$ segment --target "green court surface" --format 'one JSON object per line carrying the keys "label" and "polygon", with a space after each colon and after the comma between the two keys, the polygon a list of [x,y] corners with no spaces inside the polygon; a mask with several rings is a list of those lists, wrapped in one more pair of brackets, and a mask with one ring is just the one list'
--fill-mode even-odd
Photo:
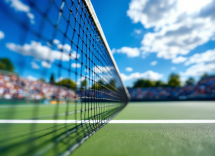
{"label": "green court surface", "polygon": [[[215,155],[215,124],[145,124],[119,124],[109,123],[102,128],[83,143],[80,147],[76,149],[72,155],[77,156],[86,155],[90,156],[101,155],[107,156],[111,155],[116,156],[120,155],[125,156],[136,155],[159,156],[182,156],[180,155],[210,156]],[[76,139],[75,133],[72,132],[76,124],[58,124],[54,123],[50,124],[17,124],[0,124],[0,141],[1,147],[8,147],[1,150],[5,155],[11,155],[25,153],[29,155],[33,149],[37,149],[38,154],[53,155],[57,153],[63,153],[68,149],[68,145],[72,145],[76,143],[75,137]],[[202,102],[142,102],[130,103],[112,120],[198,120],[215,120],[215,102]],[[82,114],[83,116],[78,111],[75,118],[74,110],[89,109],[82,107],[80,103],[76,105],[72,104],[68,105],[18,105],[14,107],[7,105],[0,105],[0,119],[31,119],[35,116],[42,120],[57,119],[83,119],[87,117],[87,114]],[[99,108],[94,111],[90,111],[89,117],[99,113]],[[53,143],[53,139],[57,139],[60,143],[56,145]],[[58,114],[57,118],[52,115],[56,113],[56,109]],[[64,133],[69,130],[71,131],[71,135]],[[66,118],[66,111],[70,112]],[[35,138],[34,142],[30,141]],[[102,102],[99,106],[103,106]],[[110,102],[108,105],[112,107]],[[101,109],[109,109],[104,107]],[[84,137],[80,135],[79,138]]]}
{"label": "green court surface", "polygon": [[[86,155],[91,156],[100,155],[107,156],[111,155],[116,156],[144,155],[149,156],[215,156],[215,124],[179,124],[175,123],[171,124],[113,124],[109,123],[97,132],[91,137],[80,147],[72,154],[75,156]],[[215,102],[206,102],[155,102],[131,103],[113,119],[118,120],[157,120],[187,120],[185,119],[199,120],[204,119],[211,120],[215,120]]]}
{"label": "green court surface", "polygon": [[[31,155],[32,153],[36,153],[36,155],[56,155],[64,153],[68,150],[68,148],[77,143],[77,139],[82,139],[90,126],[93,126],[88,123],[84,124],[77,123],[72,123],[11,123],[12,124],[4,123],[0,123],[0,155]],[[0,105],[0,119],[2,120],[7,119],[8,121],[12,119],[15,120],[29,120],[33,119],[46,120],[71,120],[90,119],[96,116],[102,117],[102,111],[106,116],[114,112],[112,111],[120,109],[120,104],[112,103],[96,103],[96,105],[92,105],[84,103],[73,103],[71,104],[61,104],[57,105],[45,104],[19,104],[9,105],[5,104]],[[80,127],[77,131],[75,127]]]}
{"label": "green court surface", "polygon": [[[97,108],[96,105],[92,105],[84,103],[80,103],[74,104],[76,103],[72,103],[70,104],[62,104],[56,105],[46,104],[36,104],[38,105],[32,104],[26,104],[20,105],[22,104],[14,105],[0,105],[0,119],[35,119],[33,118],[40,119],[47,119],[45,120],[53,119],[57,119],[55,120],[62,119],[60,120],[69,119],[67,120],[75,119],[79,120],[82,119],[86,119],[90,118],[95,115],[98,114],[103,111],[107,111],[118,107],[119,105],[120,104],[112,103],[99,103],[99,108],[97,102]],[[82,112],[81,114],[81,110],[85,110]],[[92,106],[94,108],[91,110]]]}
{"label": "green court surface", "polygon": [[172,119],[176,120],[183,119],[215,119],[215,101],[208,101],[210,102],[203,101],[197,102],[199,101],[194,101],[190,102],[143,102],[129,103],[124,110],[119,113],[114,119],[117,120],[148,120],[153,119],[151,120],[161,119],[159,120]]}

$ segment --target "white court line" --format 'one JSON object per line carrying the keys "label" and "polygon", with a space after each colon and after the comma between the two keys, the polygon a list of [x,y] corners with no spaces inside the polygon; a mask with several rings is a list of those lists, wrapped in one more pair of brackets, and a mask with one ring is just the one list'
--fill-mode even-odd
{"label": "white court line", "polygon": [[128,124],[135,123],[150,123],[148,124],[153,123],[160,123],[158,124],[163,123],[215,123],[215,120],[112,120],[108,123],[130,123]]}
{"label": "white court line", "polygon": [[[130,124],[134,123],[151,124],[155,123],[159,124],[172,123],[215,123],[215,120],[112,120],[107,123],[121,123]],[[91,120],[59,120],[0,120],[0,123],[32,123],[90,123],[88,122],[93,123],[100,122],[101,124],[101,121]],[[102,123],[108,122],[106,120],[102,120]]]}

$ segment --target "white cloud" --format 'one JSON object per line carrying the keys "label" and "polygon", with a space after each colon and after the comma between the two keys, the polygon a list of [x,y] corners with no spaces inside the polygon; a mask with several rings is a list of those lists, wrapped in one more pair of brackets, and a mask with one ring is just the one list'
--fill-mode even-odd
{"label": "white cloud", "polygon": [[66,78],[63,77],[61,77],[57,79],[56,82],[60,82],[62,80]]}
{"label": "white cloud", "polygon": [[184,77],[193,76],[200,76],[204,74],[205,73],[215,73],[215,49],[211,50],[207,50],[206,52],[201,53],[197,53],[192,56],[191,55],[185,63],[185,65],[188,65],[195,64],[190,67],[184,72],[180,72],[180,75]]}
{"label": "white cloud", "polygon": [[196,62],[196,64],[199,63],[204,63],[214,61],[215,63],[215,49],[211,50],[209,50],[203,53],[197,53],[190,57],[189,58],[185,63],[185,65],[195,64]]}
{"label": "white cloud", "polygon": [[125,54],[129,57],[138,57],[140,54],[140,50],[137,48],[123,47],[120,49],[116,49],[118,50],[114,49],[112,51],[113,55],[115,53],[121,53]]}
{"label": "white cloud", "polygon": [[25,12],[29,12],[30,10],[29,6],[28,6],[24,4],[19,0],[6,0],[6,2],[10,3],[10,6],[16,10],[18,11]]}
{"label": "white cloud", "polygon": [[31,65],[33,69],[39,69],[40,68],[37,64],[36,62],[31,62]]}
{"label": "white cloud", "polygon": [[176,67],[172,66],[174,67],[171,67],[171,70],[174,70],[172,71],[176,70]]}
{"label": "white cloud", "polygon": [[71,46],[68,44],[63,44],[65,45],[59,44],[58,45],[58,49],[63,49],[65,51],[69,53],[71,50]]}
{"label": "white cloud", "polygon": [[[108,66],[94,66],[92,70],[98,74],[102,74],[101,73],[105,74],[109,72],[114,69],[114,67]],[[87,69],[83,70],[87,73],[89,73],[89,70]]]}
{"label": "white cloud", "polygon": [[80,56],[81,55],[76,52],[77,51],[73,51],[71,54],[71,59],[73,59],[77,58],[77,60]]}
{"label": "white cloud", "polygon": [[26,14],[29,18],[32,24],[33,22],[34,24],[34,16],[30,11],[30,7],[27,5],[23,3],[19,0],[6,0],[7,3],[10,3],[10,5],[13,9],[14,7],[14,10],[21,12],[25,12]]}
{"label": "white cloud", "polygon": [[145,53],[157,53],[157,57],[161,58],[170,59],[176,58],[179,55],[186,55],[192,50],[201,45],[208,42],[215,33],[215,16],[214,12],[215,8],[215,1],[209,0],[167,0],[163,1],[157,0],[132,0],[129,6],[129,11],[128,9],[127,14],[135,24],[139,22],[146,28],[154,28],[154,32],[150,32],[145,35],[142,41],[142,45],[141,49]]}
{"label": "white cloud", "polygon": [[116,50],[114,47],[111,51],[113,55],[116,51]]}
{"label": "white cloud", "polygon": [[172,63],[178,64],[186,61],[188,59],[186,57],[180,56],[178,57],[177,57],[173,59],[172,58]]}
{"label": "white cloud", "polygon": [[38,79],[30,75],[26,77],[28,78],[27,79],[31,81],[36,81]]}
{"label": "white cloud", "polygon": [[29,44],[24,44],[23,46],[14,44],[15,43],[7,43],[6,45],[9,50],[19,53],[25,56],[31,56],[35,58],[35,59],[44,60],[50,60],[48,61],[52,62],[56,60],[69,61],[70,58],[68,54],[62,53],[59,51],[53,50],[48,47],[49,46],[44,46],[39,42],[33,41]]}
{"label": "white cloud", "polygon": [[141,34],[142,31],[138,29],[136,29],[133,31],[137,34]]}
{"label": "white cloud", "polygon": [[77,60],[80,56],[81,55],[76,52],[77,51],[72,51],[71,53],[71,49],[72,49],[70,45],[68,44],[63,44],[65,45],[60,44],[60,41],[56,39],[55,40],[54,38],[53,43],[56,44],[59,50],[63,50],[63,52],[66,52],[71,55],[71,59],[73,59],[77,58]]}
{"label": "white cloud", "polygon": [[72,63],[71,67],[72,65],[72,68],[80,68],[81,66],[81,64],[77,63]]}
{"label": "white cloud", "polygon": [[210,39],[214,41],[215,41],[215,36]]}
{"label": "white cloud", "polygon": [[0,40],[4,38],[5,36],[3,32],[1,30],[0,32]]}
{"label": "white cloud", "polygon": [[95,71],[97,73],[106,73],[112,70],[113,69],[115,69],[113,67],[109,66],[95,66],[94,68],[93,66],[93,71]]}
{"label": "white cloud", "polygon": [[53,42],[55,44],[60,44],[60,41],[56,39],[54,39]]}
{"label": "white cloud", "polygon": [[189,14],[191,13],[198,12],[202,7],[203,6],[204,6],[212,2],[214,0],[203,0],[205,1],[201,0],[180,0],[178,3],[178,8],[181,9],[181,12],[185,12]]}
{"label": "white cloud", "polygon": [[78,80],[83,81],[85,80],[85,77],[82,77]]}
{"label": "white cloud", "polygon": [[[210,6],[212,2],[213,4],[213,0],[203,0],[205,1],[199,0],[179,0],[181,1],[175,0],[167,0],[163,1],[157,0],[149,1],[151,0],[131,0],[127,14],[135,24],[139,22],[147,28],[156,27],[157,29],[162,27],[166,25],[167,24],[171,24],[179,20],[178,18],[182,15],[186,16],[190,16],[195,12],[199,13],[200,9],[203,7],[207,7],[211,10],[207,10],[212,11],[212,8]],[[210,12],[210,16],[212,13]]]}
{"label": "white cloud", "polygon": [[47,63],[49,62],[43,61],[42,61],[41,65],[45,68],[51,68],[51,64]]}
{"label": "white cloud", "polygon": [[180,72],[180,75],[183,76],[200,76],[204,74],[205,73],[210,73],[215,72],[215,62],[210,62],[212,63],[202,63],[196,64],[190,67],[184,72]]}
{"label": "white cloud", "polygon": [[132,72],[134,70],[130,67],[127,67],[125,70],[129,72]]}
{"label": "white cloud", "polygon": [[157,61],[154,61],[150,63],[150,65],[155,66],[157,63]]}
{"label": "white cloud", "polygon": [[138,79],[142,78],[143,79],[158,80],[162,78],[163,76],[162,74],[149,70],[143,73],[138,73],[140,72],[133,73],[129,75],[128,76],[122,73],[121,74],[122,79],[125,81],[129,80]]}

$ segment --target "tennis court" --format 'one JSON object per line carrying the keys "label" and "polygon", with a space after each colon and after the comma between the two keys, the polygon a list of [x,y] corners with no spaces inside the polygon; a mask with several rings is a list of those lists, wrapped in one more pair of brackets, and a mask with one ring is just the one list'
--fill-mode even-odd
{"label": "tennis court", "polygon": [[[174,123],[168,124],[164,123],[148,124],[143,123],[137,124],[126,123],[120,124],[109,123],[90,138],[79,148],[74,153],[74,155],[99,155],[123,155],[146,155],[150,156],[163,155],[169,156],[176,155],[174,156],[185,155],[214,155],[215,151],[214,145],[215,143],[215,123]],[[215,108],[214,102],[202,102],[195,101],[191,102],[149,102],[129,103],[127,107],[112,120],[214,120],[215,116],[214,112]]]}
{"label": "tennis court", "polygon": [[[194,68],[198,76],[204,76],[195,84],[195,79],[191,77],[182,85],[179,75],[171,73],[167,82],[167,66],[159,62],[160,69],[154,70],[157,61],[148,59],[139,62],[122,61],[123,57],[117,55],[126,54],[128,58],[137,57],[142,53],[144,58],[146,54],[151,53],[153,48],[131,45],[116,38],[128,32],[131,36],[135,33],[140,35],[142,30],[133,29],[131,33],[124,30],[129,24],[118,21],[122,19],[119,13],[115,14],[117,21],[108,19],[100,14],[100,18],[109,24],[100,23],[91,0],[45,0],[41,1],[27,0],[0,0],[0,18],[4,21],[1,25],[0,38],[0,156],[12,156],[16,155],[23,156],[27,155],[38,156],[101,155],[121,155],[125,156],[136,155],[158,156],[163,155],[168,156],[191,155],[215,155],[215,103],[208,101],[200,101],[184,102],[180,100],[196,99],[215,100],[215,76],[205,74],[203,68],[208,68],[211,73],[215,66],[206,61],[210,67],[202,66],[205,62]],[[172,63],[178,64],[177,58],[186,64],[195,64],[186,61],[192,60],[191,56],[184,58],[178,55],[185,54],[193,46],[189,46],[179,54],[174,53],[177,48],[173,47],[174,54],[164,60],[172,58]],[[111,24],[115,27],[117,23],[122,23],[121,29],[125,31],[120,35],[115,28],[108,33],[113,35],[107,37],[109,41],[107,41],[101,25],[113,28]],[[191,70],[177,68],[171,64],[171,71],[175,70],[188,76]],[[166,102],[128,102],[130,100],[167,100]],[[149,46],[158,45],[162,42],[151,42]],[[118,40],[119,46],[113,46],[114,39]],[[114,7],[111,3],[111,7],[105,6],[98,8],[102,9]],[[212,56],[213,52],[208,51],[207,56]],[[178,102],[167,102],[169,100],[178,100]],[[160,47],[164,47],[164,51],[168,51],[165,45]],[[135,0],[135,7],[140,5]],[[122,9],[122,2],[117,10]],[[116,63],[115,57],[121,60]],[[157,72],[161,69],[166,72]],[[111,9],[108,14],[115,11]],[[133,41],[129,36],[129,42]],[[109,48],[110,41],[113,43]],[[96,2],[92,2],[98,7]]]}
{"label": "tennis court", "polygon": [[[74,151],[73,155],[96,155],[99,153],[102,155],[212,155],[215,151],[214,145],[215,141],[215,123],[201,123],[201,121],[215,121],[215,107],[214,102],[203,102],[193,101],[191,102],[130,102],[112,121],[118,121],[118,123],[109,123],[89,138],[78,148]],[[4,154],[14,154],[15,150],[17,154],[30,153],[29,148],[39,155],[50,155],[58,153],[64,153],[68,148],[68,144],[72,145],[76,143],[77,133],[74,132],[77,123],[60,123],[55,122],[51,123],[38,123],[34,124],[30,123],[15,123],[9,124],[5,123],[1,123],[0,130],[1,134],[3,134],[0,140],[2,148],[7,146],[0,151]],[[31,117],[35,110],[36,105],[17,105],[14,109],[15,114],[10,118],[17,119],[25,119],[21,121],[26,121]],[[40,105],[37,116],[42,120],[47,121],[53,120],[56,121],[52,115],[55,107],[55,105]],[[65,115],[66,105],[62,104],[58,107],[59,115],[58,121],[65,119]],[[6,116],[5,114],[11,107],[6,105],[2,105],[0,110],[2,115],[1,119]],[[195,121],[198,123],[164,123],[169,120],[176,122],[179,121]],[[72,113],[68,116],[67,120],[75,120],[74,113]],[[148,121],[149,123],[130,123],[131,121]],[[69,106],[70,108],[70,112],[73,112],[75,105],[71,103]],[[81,103],[79,103],[77,108],[81,109]],[[36,139],[32,144],[31,139]],[[156,123],[151,123],[149,121],[156,121]],[[79,131],[84,131],[81,127]],[[160,124],[159,121],[165,122]],[[126,123],[119,123],[123,121]],[[79,133],[83,135],[85,133]],[[80,120],[80,115],[78,119]]]}
{"label": "tennis court", "polygon": [[[47,105],[36,103],[38,104],[24,104],[0,105],[0,131],[1,135],[0,140],[1,146],[0,150],[2,155],[14,155],[15,150],[17,155],[30,155],[33,153],[37,155],[54,155],[57,153],[67,153],[64,151],[69,151],[71,146],[77,148],[82,142],[88,138],[88,133],[92,134],[105,123],[98,121],[102,118],[106,118],[114,114],[122,108],[119,108],[120,104],[112,103],[97,103],[98,106],[91,108],[92,106],[85,103],[77,102],[72,103],[55,105],[47,104]],[[71,149],[72,151],[75,149]]]}

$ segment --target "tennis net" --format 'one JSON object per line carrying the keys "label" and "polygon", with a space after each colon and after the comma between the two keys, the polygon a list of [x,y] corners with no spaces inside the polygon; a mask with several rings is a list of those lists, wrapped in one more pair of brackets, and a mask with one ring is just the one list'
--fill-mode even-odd
{"label": "tennis net", "polygon": [[0,16],[1,20],[0,35],[0,135],[0,155],[69,155],[88,138],[107,123],[125,107],[129,99],[129,95],[121,79],[118,68],[112,55],[109,47],[90,0],[45,0],[41,1],[29,0],[5,0],[0,2]]}

